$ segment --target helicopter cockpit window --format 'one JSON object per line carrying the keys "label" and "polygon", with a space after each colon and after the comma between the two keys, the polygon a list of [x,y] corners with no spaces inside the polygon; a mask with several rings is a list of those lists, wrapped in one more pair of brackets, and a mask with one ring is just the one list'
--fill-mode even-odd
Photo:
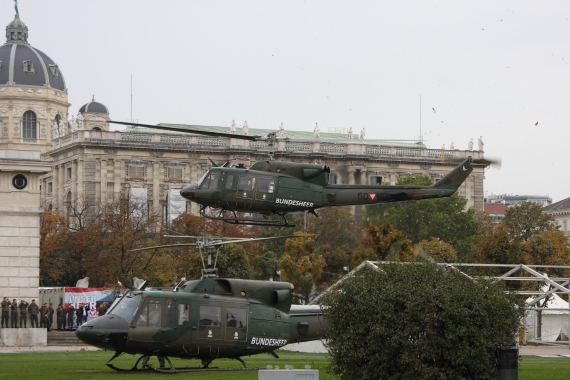
{"label": "helicopter cockpit window", "polygon": [[136,295],[131,293],[126,293],[115,305],[115,306],[110,309],[108,313],[115,315],[129,322],[130,322],[136,311],[140,305],[142,301],[142,297],[140,294]]}
{"label": "helicopter cockpit window", "polygon": [[233,180],[234,176],[232,175],[227,175],[225,188],[228,189],[232,189],[233,185]]}
{"label": "helicopter cockpit window", "polygon": [[178,307],[178,325],[188,325],[189,321],[190,305],[186,304],[179,304]]}
{"label": "helicopter cockpit window", "polygon": [[136,323],[136,326],[161,327],[162,306],[162,302],[159,300],[150,300],[144,307],[139,316]]}
{"label": "helicopter cockpit window", "polygon": [[221,172],[211,172],[209,176],[202,182],[201,189],[217,189],[218,187]]}
{"label": "helicopter cockpit window", "polygon": [[200,179],[197,184],[201,189],[201,186],[204,180],[208,174],[210,172],[206,172]]}
{"label": "helicopter cockpit window", "polygon": [[212,306],[200,306],[200,315],[199,326],[208,326],[221,327],[221,308]]}
{"label": "helicopter cockpit window", "polygon": [[227,308],[226,317],[226,326],[232,328],[246,328],[247,326],[246,309],[231,308]]}

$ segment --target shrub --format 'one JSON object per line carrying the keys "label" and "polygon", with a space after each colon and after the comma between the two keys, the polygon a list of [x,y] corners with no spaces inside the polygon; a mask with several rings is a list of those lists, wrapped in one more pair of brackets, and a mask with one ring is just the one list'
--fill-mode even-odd
{"label": "shrub", "polygon": [[382,271],[362,270],[355,277],[345,280],[337,290],[325,296],[323,301],[330,326],[327,335],[332,371],[344,379],[496,379],[494,354],[497,344],[513,344],[522,312],[517,306],[514,295],[505,293],[502,285],[482,280],[473,281],[459,272],[434,264],[422,263],[418,264],[394,264],[382,267]]}

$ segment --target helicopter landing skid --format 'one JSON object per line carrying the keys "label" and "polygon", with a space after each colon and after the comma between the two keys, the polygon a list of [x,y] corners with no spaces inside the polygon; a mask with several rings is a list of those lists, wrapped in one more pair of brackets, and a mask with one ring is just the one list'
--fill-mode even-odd
{"label": "helicopter landing skid", "polygon": [[[147,371],[151,370],[163,374],[172,374],[188,372],[200,372],[223,371],[246,371],[259,370],[259,367],[249,368],[241,358],[234,358],[244,365],[242,368],[230,368],[208,367],[207,364],[201,367],[174,367],[174,366],[169,358],[165,356],[157,356],[160,366],[156,367],[148,363],[151,356],[147,355],[143,355],[138,359],[133,367],[129,369],[120,368],[111,363],[115,359],[124,353],[118,352],[105,364],[110,368],[116,371],[122,372],[135,371]],[[138,367],[142,360],[141,368]],[[167,361],[168,366],[165,365]]]}
{"label": "helicopter landing skid", "polygon": [[248,218],[241,218],[237,217],[235,211],[230,211],[233,213],[233,217],[228,217],[223,215],[224,211],[229,211],[223,209],[219,212],[217,216],[213,216],[205,214],[205,206],[200,209],[200,215],[210,219],[217,220],[221,220],[225,222],[230,224],[249,225],[270,226],[285,227],[295,227],[295,224],[291,224],[286,220],[285,214],[274,213],[279,216],[283,219],[281,220],[264,220]]}

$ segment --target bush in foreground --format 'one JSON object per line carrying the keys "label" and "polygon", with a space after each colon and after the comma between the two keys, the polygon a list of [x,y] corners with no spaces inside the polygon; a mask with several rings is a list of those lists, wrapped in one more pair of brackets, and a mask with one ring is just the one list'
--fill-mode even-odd
{"label": "bush in foreground", "polygon": [[323,301],[330,326],[327,336],[332,370],[344,379],[496,379],[494,354],[497,344],[513,344],[522,312],[516,305],[515,295],[505,293],[501,285],[481,280],[473,281],[461,273],[433,264],[396,264],[382,267],[382,271],[364,270],[346,281],[334,292],[326,296]]}

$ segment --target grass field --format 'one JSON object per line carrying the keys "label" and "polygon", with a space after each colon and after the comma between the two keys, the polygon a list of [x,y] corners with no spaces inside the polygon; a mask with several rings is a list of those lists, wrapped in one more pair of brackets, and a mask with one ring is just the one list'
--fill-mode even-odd
{"label": "grass field", "polygon": [[[83,352],[49,353],[6,353],[0,354],[0,368],[1,378],[12,380],[19,379],[108,379],[153,379],[165,376],[152,372],[115,372],[104,365],[113,353],[101,351],[89,352]],[[307,364],[320,371],[320,379],[327,380],[337,379],[327,371],[328,363],[327,356],[323,354],[306,354],[282,351],[277,351],[281,359],[275,359],[267,355],[259,355],[246,358],[247,366],[264,368],[268,365],[279,365],[281,369],[288,363],[296,368],[303,368]],[[519,365],[519,380],[553,380],[570,378],[570,358],[550,358],[524,357]],[[176,378],[186,378],[194,380],[226,380],[257,379],[257,371],[238,372],[188,373],[175,375]],[[125,355],[115,361],[116,365],[126,368],[134,364],[136,357]],[[239,367],[241,363],[231,360],[217,360],[212,364],[222,367]],[[195,366],[200,363],[195,360],[188,361],[172,360],[176,366]]]}

